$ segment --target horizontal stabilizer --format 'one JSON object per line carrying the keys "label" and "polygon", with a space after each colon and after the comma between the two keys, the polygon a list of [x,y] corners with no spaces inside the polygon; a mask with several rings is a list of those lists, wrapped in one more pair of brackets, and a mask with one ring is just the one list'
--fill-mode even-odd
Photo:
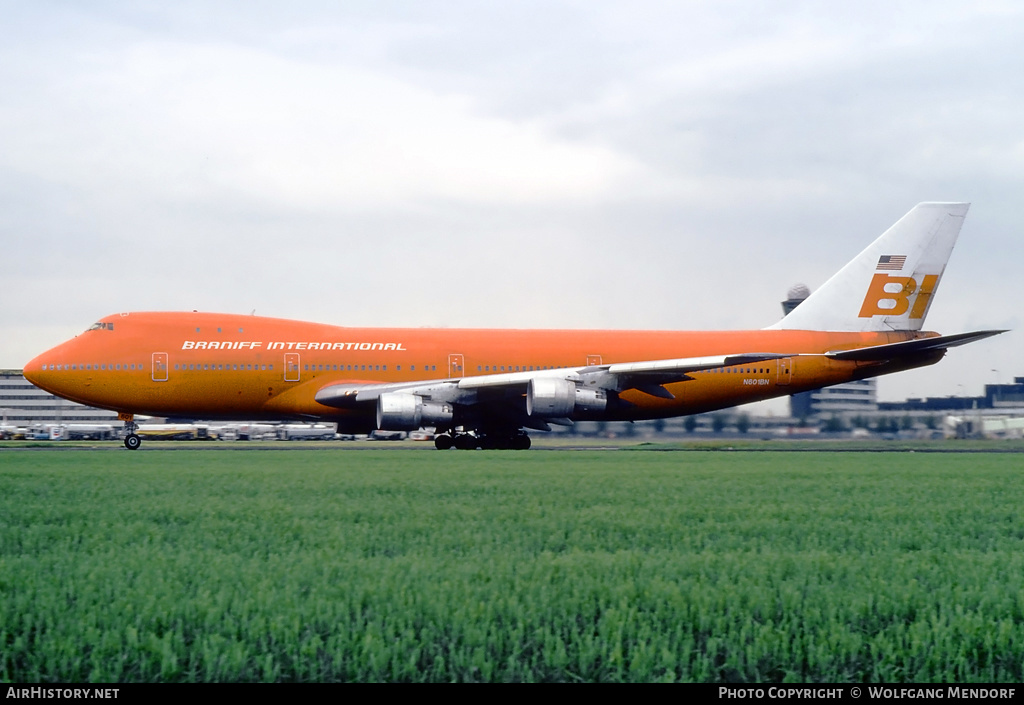
{"label": "horizontal stabilizer", "polygon": [[838,360],[871,361],[886,360],[936,350],[963,345],[1006,332],[1005,330],[989,330],[926,338],[851,350],[833,351],[826,353],[827,357]]}

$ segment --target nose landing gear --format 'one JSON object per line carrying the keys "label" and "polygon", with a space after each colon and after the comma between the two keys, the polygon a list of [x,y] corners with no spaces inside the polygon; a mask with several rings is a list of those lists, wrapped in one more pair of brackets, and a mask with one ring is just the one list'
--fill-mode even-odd
{"label": "nose landing gear", "polygon": [[124,446],[130,450],[137,450],[141,445],[141,438],[137,435],[138,425],[130,418],[125,420],[124,429],[123,429],[127,434],[124,438]]}

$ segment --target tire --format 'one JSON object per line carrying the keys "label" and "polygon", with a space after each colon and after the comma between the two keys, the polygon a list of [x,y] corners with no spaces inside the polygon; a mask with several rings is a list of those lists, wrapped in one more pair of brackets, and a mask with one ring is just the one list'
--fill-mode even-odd
{"label": "tire", "polygon": [[516,437],[513,441],[513,449],[518,450],[527,450],[532,446],[530,438],[526,433]]}
{"label": "tire", "polygon": [[460,450],[476,450],[479,445],[478,439],[474,435],[467,433],[458,435],[455,439],[455,447]]}
{"label": "tire", "polygon": [[132,450],[137,450],[141,445],[141,440],[139,436],[133,433],[126,436],[124,440],[124,444],[127,449]]}

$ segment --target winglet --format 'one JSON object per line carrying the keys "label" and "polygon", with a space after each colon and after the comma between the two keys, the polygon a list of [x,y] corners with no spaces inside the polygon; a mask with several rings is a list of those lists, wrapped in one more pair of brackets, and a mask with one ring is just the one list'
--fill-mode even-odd
{"label": "winglet", "polygon": [[769,329],[852,331],[920,330],[922,326],[969,207],[969,203],[921,203],[916,206],[783,319]]}

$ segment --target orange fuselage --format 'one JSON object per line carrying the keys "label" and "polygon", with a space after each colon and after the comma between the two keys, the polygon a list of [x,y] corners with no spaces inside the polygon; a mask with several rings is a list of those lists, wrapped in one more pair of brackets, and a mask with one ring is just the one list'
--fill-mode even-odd
{"label": "orange fuselage", "polygon": [[315,392],[330,384],[397,382],[464,377],[586,365],[758,352],[794,355],[786,358],[692,373],[689,380],[665,385],[673,398],[662,398],[632,388],[621,393],[627,403],[601,418],[613,420],[656,418],[698,413],[933,363],[942,357],[942,352],[899,362],[858,362],[829,359],[820,353],[902,341],[931,334],[902,332],[858,333],[770,330],[706,332],[680,331],[516,330],[352,328],[242,315],[198,313],[134,313],[109,316],[85,333],[40,355],[26,366],[25,376],[40,387],[83,404],[125,413],[216,419],[326,419],[339,422],[339,428],[373,428],[373,410],[331,408],[314,401]]}

